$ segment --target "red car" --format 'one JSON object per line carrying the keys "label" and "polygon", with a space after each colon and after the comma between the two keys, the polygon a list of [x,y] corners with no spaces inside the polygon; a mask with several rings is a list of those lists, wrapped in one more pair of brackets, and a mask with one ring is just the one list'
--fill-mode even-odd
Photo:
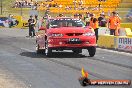
{"label": "red car", "polygon": [[96,39],[95,34],[92,28],[90,27],[86,27],[82,21],[78,19],[70,18],[55,18],[55,19],[51,21],[46,25],[46,29],[44,35],[39,38],[38,36],[36,43],[37,41],[37,52],[43,50],[47,56],[53,55],[52,54],[52,50],[58,50],[56,51],[61,50],[59,51],[66,50],[72,50],[74,54],[75,53],[77,54],[82,53],[82,49],[87,49],[89,53],[89,54],[92,58],[95,54],[96,50]]}

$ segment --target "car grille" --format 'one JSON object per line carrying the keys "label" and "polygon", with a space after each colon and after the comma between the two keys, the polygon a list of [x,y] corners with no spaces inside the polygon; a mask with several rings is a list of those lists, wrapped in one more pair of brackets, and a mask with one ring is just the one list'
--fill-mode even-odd
{"label": "car grille", "polygon": [[84,33],[68,33],[65,35],[70,36],[79,36],[83,34]]}

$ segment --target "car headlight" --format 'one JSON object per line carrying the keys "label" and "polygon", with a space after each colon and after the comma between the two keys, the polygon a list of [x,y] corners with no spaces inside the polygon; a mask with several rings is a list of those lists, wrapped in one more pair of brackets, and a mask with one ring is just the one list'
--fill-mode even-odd
{"label": "car headlight", "polygon": [[83,36],[95,36],[95,33],[93,32],[87,32],[89,33],[84,33]]}
{"label": "car headlight", "polygon": [[54,33],[50,35],[52,36],[50,37],[62,37],[64,35],[59,33]]}

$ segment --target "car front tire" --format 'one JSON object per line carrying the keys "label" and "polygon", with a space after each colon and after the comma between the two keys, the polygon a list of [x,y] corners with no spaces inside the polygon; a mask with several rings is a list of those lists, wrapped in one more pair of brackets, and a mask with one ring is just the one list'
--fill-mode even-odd
{"label": "car front tire", "polygon": [[88,50],[90,57],[93,57],[95,55],[96,51],[96,47],[92,46],[94,47],[89,47]]}

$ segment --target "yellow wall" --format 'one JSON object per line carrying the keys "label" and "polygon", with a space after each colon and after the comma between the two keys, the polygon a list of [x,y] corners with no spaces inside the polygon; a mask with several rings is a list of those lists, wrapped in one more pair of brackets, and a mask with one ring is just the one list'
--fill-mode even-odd
{"label": "yellow wall", "polygon": [[25,22],[22,18],[22,16],[13,16],[13,18],[17,19],[19,22],[20,23],[16,26],[14,27],[17,28],[24,28],[28,25],[26,20]]}
{"label": "yellow wall", "polygon": [[132,23],[121,23],[121,27],[124,28],[131,28],[132,30]]}

